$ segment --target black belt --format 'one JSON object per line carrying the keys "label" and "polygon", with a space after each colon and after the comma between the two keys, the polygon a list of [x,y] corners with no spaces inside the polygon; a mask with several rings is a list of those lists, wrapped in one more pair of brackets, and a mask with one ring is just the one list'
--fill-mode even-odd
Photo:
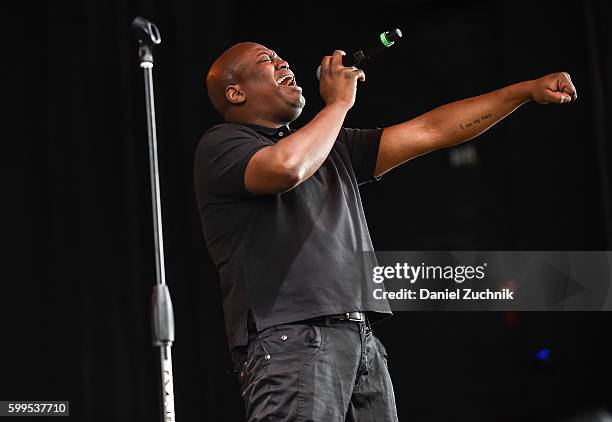
{"label": "black belt", "polygon": [[364,312],[355,311],[357,312],[350,312],[339,314],[328,315],[314,318],[305,321],[312,322],[342,321],[361,322],[366,322],[366,316]]}

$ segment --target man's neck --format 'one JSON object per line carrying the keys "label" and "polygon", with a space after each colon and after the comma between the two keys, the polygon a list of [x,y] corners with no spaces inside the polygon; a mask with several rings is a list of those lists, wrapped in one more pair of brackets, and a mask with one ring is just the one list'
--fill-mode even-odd
{"label": "man's neck", "polygon": [[282,126],[288,125],[288,123],[273,122],[269,120],[260,118],[248,118],[232,116],[226,116],[225,120],[227,123],[244,124],[250,124],[262,126],[276,129]]}

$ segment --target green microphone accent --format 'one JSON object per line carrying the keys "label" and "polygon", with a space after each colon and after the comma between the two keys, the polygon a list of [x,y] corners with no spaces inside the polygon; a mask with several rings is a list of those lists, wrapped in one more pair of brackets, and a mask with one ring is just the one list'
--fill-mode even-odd
{"label": "green microphone accent", "polygon": [[389,41],[386,37],[387,33],[388,35],[388,30],[387,32],[381,33],[380,36],[381,41],[385,47],[389,47],[393,45],[394,43],[393,41]]}

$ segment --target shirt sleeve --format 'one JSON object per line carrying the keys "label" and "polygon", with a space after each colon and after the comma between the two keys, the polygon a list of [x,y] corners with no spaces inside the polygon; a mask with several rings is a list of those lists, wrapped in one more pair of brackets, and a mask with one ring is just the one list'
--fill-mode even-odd
{"label": "shirt sleeve", "polygon": [[376,166],[380,141],[383,130],[382,128],[364,129],[341,128],[338,138],[338,141],[344,144],[348,151],[355,176],[359,185],[369,182],[378,181],[381,177],[374,176]]}
{"label": "shirt sleeve", "polygon": [[244,183],[245,171],[250,159],[257,151],[270,145],[254,134],[247,128],[236,125],[221,125],[211,128],[201,139],[196,150],[194,166],[195,186],[200,207],[203,201],[211,196],[226,198],[237,198],[255,196],[246,189]]}

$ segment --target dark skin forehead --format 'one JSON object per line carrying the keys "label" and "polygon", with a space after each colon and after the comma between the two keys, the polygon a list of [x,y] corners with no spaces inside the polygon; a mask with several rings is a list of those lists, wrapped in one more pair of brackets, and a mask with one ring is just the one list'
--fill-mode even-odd
{"label": "dark skin forehead", "polygon": [[249,42],[235,44],[218,57],[209,70],[206,81],[209,98],[216,109],[223,115],[228,105],[225,96],[225,90],[228,85],[239,83],[242,77],[248,70],[250,65],[256,64],[258,61],[262,61],[263,54],[269,54],[273,59],[277,57],[275,52],[260,44]]}

